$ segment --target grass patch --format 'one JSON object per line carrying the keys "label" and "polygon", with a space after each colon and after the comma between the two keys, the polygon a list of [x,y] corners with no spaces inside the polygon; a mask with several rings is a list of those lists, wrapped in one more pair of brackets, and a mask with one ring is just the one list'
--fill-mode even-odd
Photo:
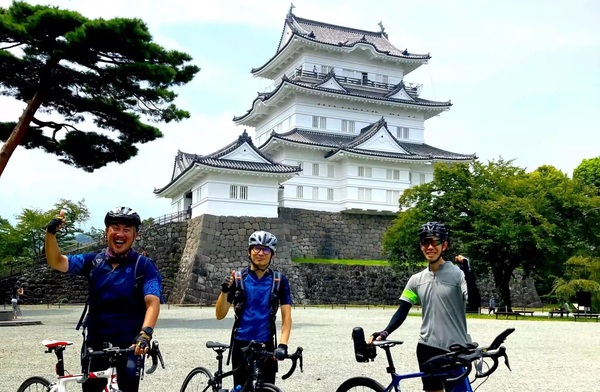
{"label": "grass patch", "polygon": [[292,258],[292,261],[296,263],[307,264],[315,264],[338,265],[351,265],[374,266],[391,266],[387,260],[370,260],[348,259],[329,259],[307,258]]}

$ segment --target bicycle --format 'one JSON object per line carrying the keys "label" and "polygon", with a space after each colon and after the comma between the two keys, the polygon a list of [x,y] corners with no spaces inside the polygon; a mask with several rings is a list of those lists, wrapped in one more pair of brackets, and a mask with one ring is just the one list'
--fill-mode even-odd
{"label": "bicycle", "polygon": [[[235,369],[227,372],[223,372],[223,354],[231,346],[219,342],[207,341],[206,347],[216,352],[216,358],[219,366],[213,376],[211,371],[204,367],[196,367],[188,374],[181,387],[180,392],[229,392],[221,387],[223,379],[233,376]],[[270,383],[263,382],[260,376],[261,370],[259,364],[260,360],[266,358],[270,359],[274,357],[274,351],[264,351],[265,344],[252,341],[248,346],[241,350],[245,353],[249,363],[252,367],[252,377],[246,381],[242,389],[243,392],[282,392],[278,387]],[[293,354],[289,354],[286,358],[292,360],[292,365],[289,371],[281,377],[284,381],[294,373],[299,359],[301,373],[303,369],[302,347],[298,347]]]}
{"label": "bicycle", "polygon": [[[364,391],[387,392],[401,392],[400,385],[402,380],[412,378],[420,378],[432,376],[444,377],[448,381],[458,383],[453,388],[453,392],[473,392],[471,384],[475,379],[488,377],[498,368],[498,358],[504,357],[506,366],[510,369],[505,347],[501,345],[505,340],[515,329],[510,327],[498,335],[488,347],[478,347],[477,343],[463,344],[457,344],[450,346],[449,353],[433,357],[422,365],[423,371],[415,373],[401,374],[396,373],[390,349],[395,346],[404,343],[400,341],[393,341],[389,340],[373,341],[372,349],[365,353],[356,351],[357,346],[355,345],[356,357],[357,361],[364,362],[373,361],[376,355],[376,347],[384,350],[388,364],[387,371],[391,376],[391,381],[387,388],[374,379],[367,377],[354,377],[347,380],[339,386],[336,392]],[[468,376],[473,367],[473,362],[475,362],[476,373],[473,381],[469,381]],[[483,359],[488,358],[493,359],[493,365],[489,366]],[[486,370],[482,369],[484,363],[488,366]]]}
{"label": "bicycle", "polygon": [[[57,381],[52,382],[43,377],[35,376],[26,379],[19,387],[17,392],[67,392],[67,384],[75,382],[80,384],[84,382],[88,379],[99,379],[101,378],[109,380],[103,392],[119,392],[115,365],[118,356],[131,352],[134,348],[121,349],[117,347],[110,347],[96,351],[89,349],[85,355],[83,363],[88,365],[83,367],[83,373],[77,374],[71,374],[65,371],[63,353],[67,347],[74,343],[67,341],[43,340],[42,343],[46,348],[45,353],[54,353],[57,359],[55,370],[57,377]],[[156,370],[158,363],[157,358],[163,369],[165,368],[161,353],[157,341],[153,341],[150,349],[147,355],[152,359],[152,365],[144,372],[150,374]],[[106,370],[90,371],[91,359],[95,357],[101,357],[108,358],[110,367]],[[143,367],[141,370],[143,379],[144,370]]]}

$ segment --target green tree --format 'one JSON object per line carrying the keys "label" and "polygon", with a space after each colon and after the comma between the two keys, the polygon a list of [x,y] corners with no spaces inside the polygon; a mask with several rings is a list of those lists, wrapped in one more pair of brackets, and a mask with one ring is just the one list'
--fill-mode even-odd
{"label": "green tree", "polygon": [[399,199],[401,213],[384,238],[384,248],[393,265],[400,267],[418,264],[422,259],[416,244],[416,233],[419,225],[428,220],[437,220],[447,223],[451,230],[451,252],[468,254],[472,258],[476,274],[491,271],[500,299],[500,306],[512,307],[509,285],[513,273],[518,268],[538,278],[544,276],[561,275],[565,260],[578,250],[587,246],[582,236],[584,213],[595,200],[580,192],[578,187],[562,173],[551,167],[542,167],[530,174],[508,162],[501,159],[497,162],[448,165],[436,164],[432,182],[406,190]]}
{"label": "green tree", "polygon": [[597,190],[600,195],[600,156],[598,157],[589,159],[585,159],[574,169],[573,174],[573,178],[585,185],[594,186]]}
{"label": "green tree", "polygon": [[596,312],[600,307],[600,258],[595,257],[573,256],[566,263],[567,267],[563,276],[556,279],[553,287],[553,291],[559,299],[561,303],[565,301],[570,302],[575,297],[577,292],[581,291],[586,292],[591,292],[593,300],[592,307]]}
{"label": "green tree", "polygon": [[[170,88],[189,83],[200,68],[189,63],[192,59],[188,54],[172,50],[166,50],[154,42],[145,23],[138,19],[115,18],[110,20],[86,18],[78,13],[49,6],[32,5],[16,0],[9,8],[0,8],[0,93],[28,103],[17,123],[0,123],[0,140],[6,140],[0,151],[0,177],[17,145],[30,149],[40,148],[59,157],[60,161],[90,172],[111,162],[123,163],[138,153],[137,144],[143,144],[163,136],[157,127],[146,123],[178,121],[189,117],[189,113],[176,107],[173,102],[177,95]],[[90,130],[90,123],[84,120],[90,120],[103,131]],[[54,114],[53,119],[48,119],[48,114]],[[43,119],[38,113],[46,115]]]}
{"label": "green tree", "polygon": [[66,225],[57,234],[57,239],[60,247],[65,251],[75,245],[74,234],[83,232],[79,224],[88,220],[90,215],[84,201],[74,202],[65,199],[61,199],[50,209],[46,211],[39,209],[33,209],[25,208],[17,217],[17,224],[15,228],[15,235],[20,237],[23,248],[22,256],[26,257],[28,261],[39,261],[44,256],[45,227],[52,218],[56,217],[61,209],[66,209]]}

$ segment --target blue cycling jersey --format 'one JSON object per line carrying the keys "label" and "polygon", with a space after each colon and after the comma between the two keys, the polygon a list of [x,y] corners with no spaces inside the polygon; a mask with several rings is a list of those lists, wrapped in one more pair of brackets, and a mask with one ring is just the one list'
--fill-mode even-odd
{"label": "blue cycling jersey", "polygon": [[[270,316],[271,312],[269,301],[273,284],[273,272],[269,270],[259,279],[254,271],[248,269],[243,272],[244,288],[246,298],[242,316],[240,322],[235,338],[236,340],[249,341],[253,340],[261,342],[268,342],[272,341],[271,330],[271,321]],[[279,294],[279,305],[291,305],[292,301],[290,287],[288,278],[282,273]]]}
{"label": "blue cycling jersey", "polygon": [[[159,272],[154,262],[147,260],[142,256],[138,264],[137,275],[134,270],[139,254],[134,251],[130,251],[128,257],[113,269],[110,260],[106,260],[92,267],[97,253],[89,253],[68,256],[69,266],[68,273],[72,275],[78,275],[90,277],[89,288],[89,311],[86,323],[87,331],[87,340],[91,342],[109,342],[116,346],[130,345],[142,327],[146,309],[144,299],[145,295],[154,295],[160,298],[161,290],[159,283]],[[142,277],[140,289],[136,290],[136,276]]]}

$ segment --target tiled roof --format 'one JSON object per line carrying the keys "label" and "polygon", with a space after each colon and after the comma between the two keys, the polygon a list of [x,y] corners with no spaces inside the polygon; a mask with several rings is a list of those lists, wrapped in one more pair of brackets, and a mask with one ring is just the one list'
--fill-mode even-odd
{"label": "tiled roof", "polygon": [[268,141],[260,147],[261,149],[273,139],[277,139],[294,143],[327,148],[332,149],[325,155],[328,157],[344,151],[367,156],[376,156],[407,160],[446,160],[467,161],[472,160],[477,158],[475,154],[461,154],[448,151],[437,148],[424,143],[405,142],[394,139],[399,146],[408,153],[407,154],[363,149],[356,147],[366,141],[382,127],[388,127],[383,117],[381,120],[362,129],[359,135],[352,136],[331,134],[320,132],[304,130],[296,128],[286,133],[280,134],[273,133]]}
{"label": "tiled roof", "polygon": [[396,48],[389,40],[385,32],[376,32],[335,25],[307,19],[290,14],[286,20],[286,23],[291,26],[293,32],[308,39],[326,44],[338,46],[352,46],[358,43],[366,43],[370,44],[380,53],[399,57],[419,59],[430,59],[429,54],[416,54]]}
{"label": "tiled roof", "polygon": [[[415,95],[408,93],[412,99],[403,99],[390,97],[389,91],[369,91],[361,90],[344,85],[345,91],[327,88],[317,85],[323,83],[320,80],[318,84],[293,80],[284,75],[280,84],[272,91],[268,93],[259,93],[252,104],[252,108],[247,111],[244,115],[238,116],[234,116],[233,121],[235,122],[243,119],[252,113],[256,103],[260,102],[266,102],[271,98],[286,85],[296,86],[311,91],[332,93],[351,97],[371,99],[379,101],[390,102],[418,107],[425,107],[438,108],[443,110],[452,106],[451,101],[433,101],[420,98]],[[393,89],[394,93],[400,89]]]}
{"label": "tiled roof", "polygon": [[[252,74],[258,72],[265,68],[271,62],[293,41],[293,37],[289,37],[285,36],[285,30],[288,26],[294,36],[298,36],[310,41],[333,46],[350,48],[358,44],[367,44],[372,46],[375,51],[383,55],[420,62],[425,62],[431,58],[430,54],[422,54],[410,53],[407,49],[401,50],[392,45],[388,38],[388,34],[382,31],[376,32],[335,25],[317,21],[296,17],[293,13],[289,13],[286,18],[284,26],[278,47],[279,48],[275,55],[262,66],[251,70]],[[285,38],[288,40],[286,44],[282,46],[282,42]]]}
{"label": "tiled roof", "polygon": [[[197,165],[207,166],[220,169],[279,174],[289,174],[298,173],[302,171],[300,167],[276,163],[256,148],[245,130],[236,141],[211,154],[202,156],[178,151],[176,157],[171,181],[165,186],[159,189],[155,189],[154,193],[160,193],[167,188],[194,166]],[[245,143],[254,150],[266,162],[260,162],[242,161],[222,158]],[[179,168],[178,175],[176,169]]]}

